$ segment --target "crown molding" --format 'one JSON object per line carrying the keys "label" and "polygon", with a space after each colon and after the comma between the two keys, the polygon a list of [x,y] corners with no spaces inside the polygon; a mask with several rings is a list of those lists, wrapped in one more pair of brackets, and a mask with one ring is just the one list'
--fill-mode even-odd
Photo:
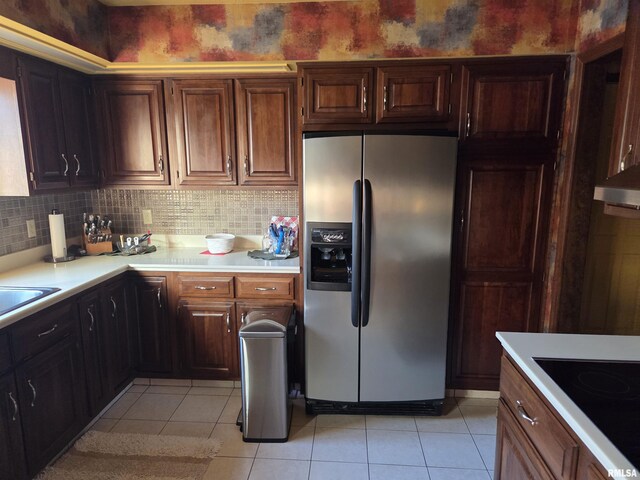
{"label": "crown molding", "polygon": [[153,74],[162,75],[196,73],[283,73],[296,71],[295,62],[194,62],[149,64],[133,62],[112,62],[31,28],[0,15],[0,45],[20,51],[87,74],[97,75],[112,74]]}

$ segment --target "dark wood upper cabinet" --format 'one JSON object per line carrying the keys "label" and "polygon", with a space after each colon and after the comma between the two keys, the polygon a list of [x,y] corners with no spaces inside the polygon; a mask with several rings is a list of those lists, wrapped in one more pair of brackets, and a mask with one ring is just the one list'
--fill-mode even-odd
{"label": "dark wood upper cabinet", "polygon": [[236,185],[236,161],[234,148],[233,111],[233,93],[231,80],[177,80],[173,82],[172,94],[175,124],[177,156],[176,184],[180,186]]}
{"label": "dark wood upper cabinet", "polygon": [[551,149],[557,144],[559,133],[564,91],[564,76],[566,61],[564,57],[560,59],[532,60],[528,61],[516,60],[496,63],[484,62],[463,66],[460,129],[460,140],[465,143],[481,142],[498,147],[511,140],[517,139],[521,141],[521,146],[527,145],[540,149]]}
{"label": "dark wood upper cabinet", "polygon": [[356,124],[365,124],[372,123],[374,118],[372,102],[373,96],[374,69],[370,67],[360,67],[344,65],[331,67],[307,67],[303,69],[302,77],[304,94],[303,99],[303,121],[304,125],[313,124],[333,124],[337,123]]}
{"label": "dark wood upper cabinet", "polygon": [[240,185],[295,185],[297,181],[295,170],[295,141],[296,123],[294,113],[295,103],[295,79],[241,79],[235,81],[238,165]]}
{"label": "dark wood upper cabinet", "polygon": [[50,63],[28,57],[19,57],[18,64],[24,115],[26,126],[25,130],[28,156],[28,169],[30,173],[32,191],[37,192],[74,187],[95,187],[98,183],[98,174],[97,161],[94,154],[94,143],[95,130],[90,80],[87,76],[62,68]]}
{"label": "dark wood upper cabinet", "polygon": [[160,186],[169,184],[169,165],[167,155],[165,112],[163,96],[164,80],[144,80],[100,80],[95,83],[98,113],[98,117],[103,129],[101,140],[103,156],[104,184],[114,186],[121,185]]}
{"label": "dark wood upper cabinet", "polygon": [[18,394],[13,373],[0,377],[0,478],[4,479],[21,480],[27,478],[21,423],[21,411],[18,401]]}
{"label": "dark wood upper cabinet", "polygon": [[435,65],[431,66],[386,66],[377,68],[376,119],[377,123],[446,121],[450,115],[449,95],[451,72],[451,67],[447,65]]}
{"label": "dark wood upper cabinet", "polygon": [[609,176],[614,175],[631,166],[640,163],[640,97],[638,93],[640,89],[640,2],[630,1],[625,33],[619,86],[617,95],[609,169]]}

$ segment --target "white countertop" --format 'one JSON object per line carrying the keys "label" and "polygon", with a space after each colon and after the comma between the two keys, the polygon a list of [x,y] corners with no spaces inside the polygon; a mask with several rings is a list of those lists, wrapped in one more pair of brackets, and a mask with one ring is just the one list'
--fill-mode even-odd
{"label": "white countertop", "polygon": [[[498,332],[497,337],[506,351],[546,398],[598,460],[607,469],[634,469],[633,465],[626,458],[560,388],[535,361],[534,358],[574,359],[589,360],[630,361],[640,362],[640,336],[583,335],[571,334],[549,334]],[[611,478],[622,479],[627,477],[613,475]]]}
{"label": "white countertop", "polygon": [[0,328],[5,327],[29,315],[93,286],[97,285],[128,270],[141,271],[154,271],[207,272],[295,274],[300,273],[299,258],[271,261],[259,260],[248,257],[247,250],[233,251],[225,255],[208,255],[200,254],[207,248],[199,247],[173,248],[159,247],[156,252],[143,255],[119,256],[88,256],[66,263],[51,264],[40,261],[25,266],[0,273],[0,285],[13,286],[56,287],[61,290],[27,305],[0,316]]}

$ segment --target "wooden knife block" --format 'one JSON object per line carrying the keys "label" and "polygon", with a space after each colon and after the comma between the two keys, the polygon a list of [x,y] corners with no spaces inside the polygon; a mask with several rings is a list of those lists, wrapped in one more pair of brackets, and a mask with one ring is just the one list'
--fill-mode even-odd
{"label": "wooden knife block", "polygon": [[[95,243],[90,243],[88,238],[85,232],[83,232],[83,245],[88,255],[98,255],[104,253],[109,253],[113,252],[113,246],[112,241],[106,241]],[[108,229],[102,229],[99,234],[102,235],[110,235],[112,232]]]}

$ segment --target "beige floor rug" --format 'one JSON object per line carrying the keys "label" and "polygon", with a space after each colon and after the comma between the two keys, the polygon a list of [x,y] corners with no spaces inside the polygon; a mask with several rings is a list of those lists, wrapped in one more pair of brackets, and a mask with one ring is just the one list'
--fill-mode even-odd
{"label": "beige floor rug", "polygon": [[78,440],[70,450],[51,466],[46,468],[36,480],[184,480],[200,480],[206,471],[211,460],[221,448],[221,442],[215,439],[157,435],[110,433],[95,431],[89,431]]}

